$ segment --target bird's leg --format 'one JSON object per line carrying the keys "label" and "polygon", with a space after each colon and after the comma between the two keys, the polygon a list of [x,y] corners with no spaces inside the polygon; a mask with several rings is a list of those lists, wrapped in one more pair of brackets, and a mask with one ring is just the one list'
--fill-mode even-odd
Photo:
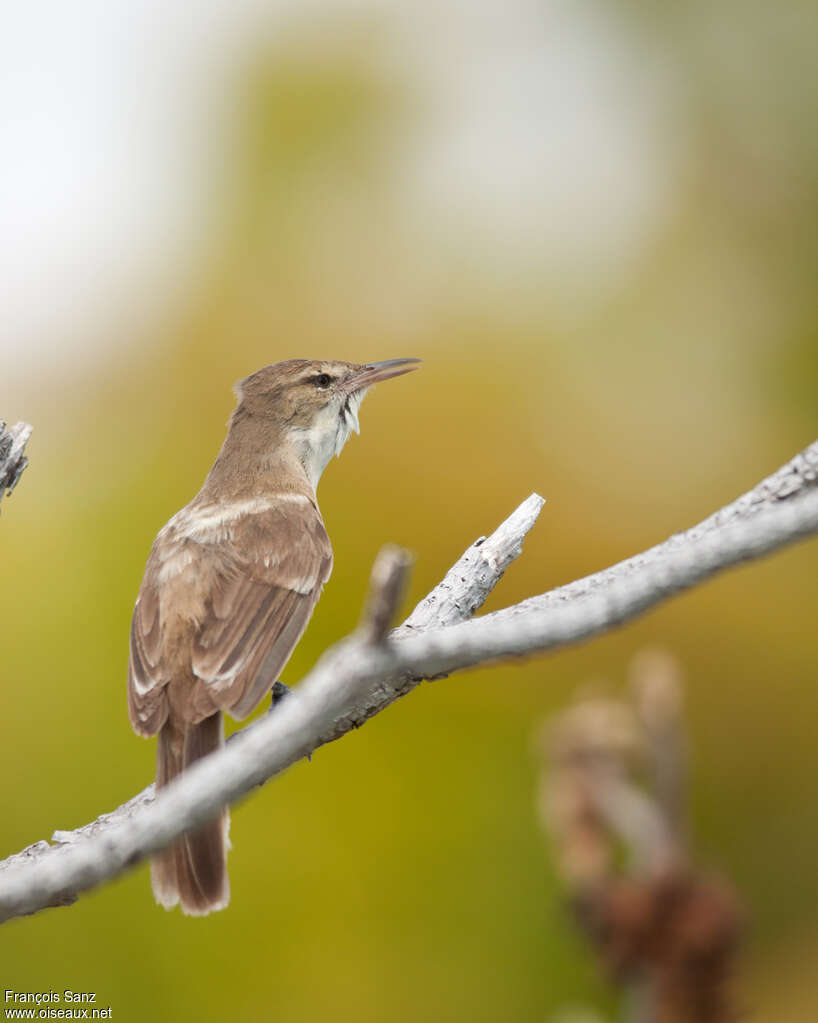
{"label": "bird's leg", "polygon": [[[267,713],[272,713],[280,702],[291,694],[291,689],[278,679],[273,685],[271,691],[271,705]],[[307,760],[311,762],[311,754],[307,754]]]}
{"label": "bird's leg", "polygon": [[[291,694],[291,689],[279,680],[273,684],[271,692],[271,705],[267,713],[272,712],[280,701]],[[229,736],[226,741],[229,743],[240,733],[236,732]],[[254,723],[252,723],[246,727],[251,729]]]}

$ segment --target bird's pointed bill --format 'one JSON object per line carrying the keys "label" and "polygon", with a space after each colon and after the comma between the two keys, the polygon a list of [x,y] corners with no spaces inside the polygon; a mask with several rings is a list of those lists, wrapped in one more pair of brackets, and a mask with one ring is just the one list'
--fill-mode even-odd
{"label": "bird's pointed bill", "polygon": [[381,381],[410,372],[420,366],[421,360],[414,358],[401,358],[367,364],[361,371],[350,378],[344,383],[343,388],[348,394],[352,394]]}

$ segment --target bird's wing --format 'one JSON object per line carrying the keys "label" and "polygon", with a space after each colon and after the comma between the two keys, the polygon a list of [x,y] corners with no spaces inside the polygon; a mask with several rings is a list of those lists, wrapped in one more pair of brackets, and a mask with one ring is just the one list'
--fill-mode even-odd
{"label": "bird's wing", "polygon": [[[221,708],[237,718],[246,717],[277,678],[303,631],[332,568],[331,545],[316,505],[307,499],[265,502],[265,508],[219,519],[210,513],[197,520],[213,528],[198,526],[194,508],[154,545],[136,607],[132,629],[129,704],[135,729],[149,735],[162,726],[167,713],[164,689],[181,672],[191,677],[181,714],[193,722]],[[185,633],[186,641],[174,641],[174,628]]]}
{"label": "bird's wing", "polygon": [[134,730],[145,736],[156,734],[165,722],[168,712],[165,688],[172,676],[172,668],[163,650],[159,590],[156,584],[159,568],[156,542],[150,556],[135,607],[131,626],[128,677],[128,704],[130,719]]}
{"label": "bird's wing", "polygon": [[277,678],[304,630],[332,568],[332,549],[319,512],[313,504],[280,503],[263,512],[242,516],[233,523],[231,541],[223,546],[225,568],[215,574],[206,615],[194,639],[191,663],[195,676],[205,684],[217,706],[239,719],[249,714]]}

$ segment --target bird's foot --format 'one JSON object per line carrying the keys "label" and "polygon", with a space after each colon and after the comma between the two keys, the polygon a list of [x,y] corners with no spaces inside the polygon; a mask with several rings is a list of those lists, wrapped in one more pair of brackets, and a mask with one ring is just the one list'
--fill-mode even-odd
{"label": "bird's foot", "polygon": [[271,696],[271,710],[275,708],[277,704],[291,693],[291,689],[279,680],[278,680],[272,685]]}

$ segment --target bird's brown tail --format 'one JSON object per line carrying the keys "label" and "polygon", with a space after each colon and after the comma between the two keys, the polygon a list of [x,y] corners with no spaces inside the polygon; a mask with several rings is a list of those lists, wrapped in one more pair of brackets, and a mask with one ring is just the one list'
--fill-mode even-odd
{"label": "bird's brown tail", "polygon": [[[219,817],[182,837],[172,846],[153,857],[151,861],[151,878],[154,895],[158,903],[168,910],[180,902],[183,912],[189,915],[202,915],[226,907],[230,896],[226,862],[228,847],[229,814],[226,808]],[[224,742],[222,714],[218,713],[186,728],[183,739],[173,733],[167,723],[161,730],[158,737],[156,787],[160,788],[168,784],[195,761],[219,748]]]}

